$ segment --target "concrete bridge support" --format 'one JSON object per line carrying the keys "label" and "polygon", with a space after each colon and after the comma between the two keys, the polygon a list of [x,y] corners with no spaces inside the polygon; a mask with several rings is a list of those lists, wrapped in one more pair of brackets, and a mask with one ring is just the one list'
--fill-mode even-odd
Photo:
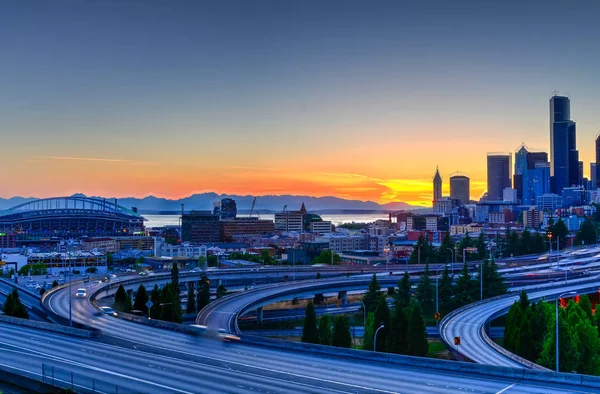
{"label": "concrete bridge support", "polygon": [[347,291],[342,291],[340,292],[341,300],[342,305],[343,305],[347,304],[348,300],[347,299]]}
{"label": "concrete bridge support", "polygon": [[259,325],[262,325],[263,321],[263,307],[261,307],[256,310],[257,317],[257,321]]}

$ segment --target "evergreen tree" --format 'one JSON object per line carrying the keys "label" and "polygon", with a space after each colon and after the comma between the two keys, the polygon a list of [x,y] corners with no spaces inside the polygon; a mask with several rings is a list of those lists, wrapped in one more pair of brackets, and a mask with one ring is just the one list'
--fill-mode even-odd
{"label": "evergreen tree", "polygon": [[428,345],[426,327],[422,315],[420,306],[416,303],[412,303],[410,309],[411,311],[408,325],[407,340],[407,354],[415,356],[426,356],[428,351]]}
{"label": "evergreen tree", "polygon": [[319,319],[318,329],[319,331],[319,340],[321,344],[326,345],[331,345],[332,341],[332,320],[330,315],[326,314]]}
{"label": "evergreen tree", "polygon": [[[150,316],[148,317],[153,317],[157,319],[161,318],[160,317],[160,312],[161,294],[160,290],[158,286],[156,284],[151,292],[150,298],[153,304],[153,305],[150,310]],[[143,310],[147,312],[147,307]]]}
{"label": "evergreen tree", "polygon": [[482,230],[479,234],[476,245],[477,249],[477,256],[479,260],[482,260],[486,258],[487,252],[487,248],[483,231]]}
{"label": "evergreen tree", "polygon": [[549,323],[552,319],[554,312],[554,310],[551,305],[546,302],[540,301],[530,305],[532,312],[531,325],[535,352],[535,356],[529,361],[534,361],[538,359],[542,350],[545,338],[549,331]]}
{"label": "evergreen tree", "polygon": [[367,313],[374,312],[378,302],[379,294],[381,287],[377,279],[376,274],[373,274],[371,281],[369,284],[368,289],[364,296],[362,300],[366,308]]}
{"label": "evergreen tree", "polygon": [[396,306],[400,305],[400,307],[405,307],[409,305],[410,301],[410,296],[411,288],[410,277],[408,271],[406,271],[403,276],[401,280],[398,284],[398,290],[395,296]]}
{"label": "evergreen tree", "polygon": [[504,348],[512,352],[514,352],[516,348],[517,339],[516,338],[521,321],[521,317],[522,311],[517,301],[511,307],[508,312],[506,319],[503,341]]}
{"label": "evergreen tree", "polygon": [[557,241],[560,241],[559,245],[561,251],[565,248],[569,232],[565,224],[560,217],[557,222],[550,225],[550,220],[547,230],[552,235],[551,239],[553,244],[553,250],[556,250],[557,245]]}
{"label": "evergreen tree", "polygon": [[54,288],[58,286],[59,286],[59,284],[57,280],[54,280],[52,284],[52,288]]}
{"label": "evergreen tree", "polygon": [[160,310],[160,319],[166,321],[178,323],[182,322],[181,304],[180,301],[179,296],[176,292],[174,287],[172,283],[167,283],[163,288],[161,292],[161,296],[162,304]]}
{"label": "evergreen tree", "polygon": [[219,299],[226,295],[227,291],[227,290],[223,284],[220,284],[217,289],[216,294],[216,298]]}
{"label": "evergreen tree", "polygon": [[383,324],[384,326],[377,334],[377,345],[376,347],[377,351],[384,352],[386,351],[386,342],[389,330],[390,330],[390,313],[388,305],[384,295],[380,295],[376,309],[374,313],[374,326],[375,330]]}
{"label": "evergreen tree", "polygon": [[10,294],[12,297],[12,311],[10,311],[10,316],[17,317],[15,318],[29,319],[28,309],[23,305],[20,299],[18,292],[15,287]]}
{"label": "evergreen tree", "polygon": [[207,265],[207,260],[206,256],[199,256],[198,261],[198,266],[203,272],[206,271]]}
{"label": "evergreen tree", "polygon": [[[406,354],[407,350],[407,331],[408,323],[405,314],[405,309],[399,305],[396,305],[391,318],[389,334],[387,339],[386,350],[391,353],[402,354]],[[408,307],[406,310],[411,311]]]}
{"label": "evergreen tree", "polygon": [[454,242],[453,242],[449,232],[446,232],[442,240],[441,244],[439,248],[439,259],[446,262],[451,263],[453,260],[454,246]]}
{"label": "evergreen tree", "polygon": [[129,312],[132,308],[130,299],[127,293],[122,284],[121,284],[118,289],[115,295],[115,299],[113,307],[117,310],[123,312]]}
{"label": "evergreen tree", "polygon": [[178,263],[174,262],[172,266],[171,273],[171,281],[173,288],[174,293],[178,296],[181,294],[181,289],[179,283],[179,270]]}
{"label": "evergreen tree", "polygon": [[367,313],[367,318],[364,331],[363,340],[363,350],[373,350],[374,337],[375,331],[375,316],[373,312]]}
{"label": "evergreen tree", "polygon": [[454,287],[455,301],[455,307],[460,307],[472,303],[474,300],[475,284],[468,270],[468,266],[465,261],[461,273],[458,278]]}
{"label": "evergreen tree", "polygon": [[199,281],[199,288],[197,292],[197,300],[198,310],[200,311],[210,303],[210,283],[209,279],[205,276]]}
{"label": "evergreen tree", "polygon": [[196,303],[195,286],[194,282],[189,281],[187,286],[188,290],[187,292],[186,313],[190,314],[196,312]]}
{"label": "evergreen tree", "polygon": [[417,242],[414,246],[413,250],[409,259],[410,264],[425,263],[435,263],[437,260],[437,254],[435,250],[429,241],[429,239],[422,234],[421,234]]}
{"label": "evergreen tree", "polygon": [[426,313],[433,311],[434,305],[435,289],[430,277],[429,265],[426,263],[424,272],[419,281],[416,291],[416,297],[421,306]]}
{"label": "evergreen tree", "polygon": [[521,309],[521,311],[525,312],[529,306],[530,304],[528,297],[528,296],[525,290],[522,290],[520,294],[519,301],[519,305]]}
{"label": "evergreen tree", "polygon": [[597,235],[596,228],[590,219],[587,217],[581,225],[579,230],[576,235],[574,242],[574,245],[583,245],[581,244],[589,245],[597,243],[597,238],[596,240]]}
{"label": "evergreen tree", "polygon": [[453,310],[453,298],[452,279],[450,275],[448,266],[446,265],[439,280],[438,285],[438,296],[439,310],[441,314],[446,314]]}
{"label": "evergreen tree", "polygon": [[40,296],[42,296],[45,292],[45,288],[43,287],[41,287],[39,291]]}
{"label": "evergreen tree", "polygon": [[133,308],[134,310],[145,311],[147,310],[146,304],[149,298],[146,289],[143,284],[140,284],[137,290],[134,302]]}
{"label": "evergreen tree", "polygon": [[535,346],[533,339],[533,334],[531,325],[530,320],[530,313],[523,313],[524,318],[521,319],[521,323],[518,332],[519,332],[515,349],[516,354],[528,360],[535,360],[536,353]]}
{"label": "evergreen tree", "polygon": [[311,300],[309,301],[305,311],[305,316],[302,334],[302,342],[308,343],[319,344],[319,332],[317,326],[317,320],[314,305]]}
{"label": "evergreen tree", "polygon": [[538,232],[537,232],[533,235],[532,240],[531,249],[531,253],[542,253],[548,249],[547,245],[546,245],[544,237]]}
{"label": "evergreen tree", "polygon": [[[568,324],[565,318],[566,314],[563,307],[559,309],[559,339],[560,343],[559,354],[559,371],[564,372],[571,372],[576,370],[579,365],[580,354],[579,353],[579,338],[572,327]],[[555,354],[556,348],[555,339],[555,335],[549,334],[546,338],[540,357],[537,363],[550,369],[554,369],[556,361]],[[555,323],[555,318],[551,323],[553,328]]]}
{"label": "evergreen tree", "polygon": [[335,317],[334,323],[332,345],[337,347],[350,348],[352,347],[352,338],[350,330],[350,324],[347,317],[343,315],[339,315]]}
{"label": "evergreen tree", "polygon": [[[469,236],[468,232],[459,243],[458,246],[458,256],[463,256],[463,250],[467,248],[475,247],[476,246],[474,240]],[[472,254],[466,253],[464,254],[465,258],[465,262],[470,260],[475,259],[479,256]]]}
{"label": "evergreen tree", "polygon": [[530,231],[526,228],[522,231],[521,236],[518,245],[517,249],[518,253],[517,255],[527,255],[533,253],[531,246],[532,246],[532,239]]}
{"label": "evergreen tree", "polygon": [[493,258],[489,263],[486,259],[483,263],[483,298],[489,298],[505,294],[507,291],[506,285],[504,283],[504,278],[500,275],[498,271],[498,267]]}
{"label": "evergreen tree", "polygon": [[13,292],[9,293],[7,297],[6,298],[3,308],[3,313],[8,316],[12,316],[13,310],[15,306],[14,296],[13,294],[16,289],[13,289]]}
{"label": "evergreen tree", "polygon": [[589,297],[587,294],[583,294],[585,295],[580,296],[579,302],[578,304],[582,311],[584,316],[590,323],[591,324],[593,324],[594,320],[592,310],[592,308]]}

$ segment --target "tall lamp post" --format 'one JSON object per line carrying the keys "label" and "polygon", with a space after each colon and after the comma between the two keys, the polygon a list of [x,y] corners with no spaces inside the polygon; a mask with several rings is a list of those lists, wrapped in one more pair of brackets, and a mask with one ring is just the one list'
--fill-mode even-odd
{"label": "tall lamp post", "polygon": [[453,274],[453,270],[455,257],[454,250],[451,248],[448,247],[444,249],[446,249],[451,251],[451,264],[452,276]]}
{"label": "tall lamp post", "polygon": [[366,307],[363,301],[361,301],[361,303],[363,307],[363,330],[366,330]]}
{"label": "tall lamp post", "polygon": [[71,278],[72,272],[72,263],[70,260],[70,247],[71,243],[75,241],[83,238],[87,238],[87,236],[82,236],[84,237],[79,237],[75,239],[67,239],[59,237],[52,237],[52,239],[63,241],[65,242],[67,247],[66,252],[64,269],[65,275],[65,282],[67,277],[66,268],[66,262],[68,258],[69,264],[70,270],[68,290],[69,296],[69,327],[72,327],[72,293],[71,288],[72,276]]}
{"label": "tall lamp post", "polygon": [[380,329],[384,328],[384,324],[382,323],[378,329],[376,331],[374,335],[374,352],[376,352],[377,336],[378,333]]}
{"label": "tall lamp post", "polygon": [[556,347],[555,345],[556,351],[556,371],[558,374],[559,370],[559,323],[558,304],[560,299],[567,296],[573,296],[577,294],[577,292],[573,291],[565,293],[559,295],[556,299],[556,325],[555,323],[556,329]]}
{"label": "tall lamp post", "polygon": [[387,246],[384,249],[385,255],[386,253],[386,273],[389,273],[389,256],[390,250],[389,246],[385,245]]}
{"label": "tall lamp post", "polygon": [[[447,266],[447,264],[445,264],[443,265],[438,267],[436,271],[436,286],[435,284],[436,289],[436,318],[439,312],[439,303],[438,288],[439,270]],[[436,320],[436,325],[437,327],[438,323],[437,317]]]}

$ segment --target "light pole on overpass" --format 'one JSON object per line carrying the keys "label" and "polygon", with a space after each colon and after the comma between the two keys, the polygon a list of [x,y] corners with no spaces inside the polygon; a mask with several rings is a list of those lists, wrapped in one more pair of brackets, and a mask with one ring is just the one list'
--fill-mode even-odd
{"label": "light pole on overpass", "polygon": [[577,294],[577,292],[573,291],[565,293],[559,295],[556,299],[556,316],[555,314],[556,322],[556,347],[555,345],[556,351],[556,371],[558,374],[559,370],[559,323],[558,304],[560,299],[567,296],[573,296]]}
{"label": "light pole on overpass", "polygon": [[451,251],[451,266],[452,274],[453,276],[453,271],[455,255],[454,250],[451,248],[447,247],[446,249]]}
{"label": "light pole on overpass", "polygon": [[363,313],[364,317],[363,322],[363,329],[366,330],[366,307],[363,301],[361,301],[361,303],[363,307]]}
{"label": "light pole on overpass", "polygon": [[380,329],[384,328],[384,324],[382,323],[378,329],[376,331],[374,335],[374,352],[376,352],[377,336],[378,333]]}
{"label": "light pole on overpass", "polygon": [[447,266],[447,264],[444,264],[437,268],[436,273],[436,317],[436,326],[438,323],[437,317],[439,313],[439,306],[438,308],[439,303],[438,286],[439,274],[439,270]]}
{"label": "light pole on overpass", "polygon": [[[70,244],[75,241],[72,239],[67,239],[59,237],[51,237],[55,240],[60,240],[66,242],[67,250],[65,261],[64,269],[65,275],[65,282],[67,277],[66,268],[66,264],[67,258],[69,261],[69,268],[70,266],[69,275],[69,283],[68,287],[69,297],[69,327],[72,327],[72,293],[71,289],[72,275],[72,263],[70,259]],[[87,238],[87,236],[83,236],[75,239],[76,240]]]}

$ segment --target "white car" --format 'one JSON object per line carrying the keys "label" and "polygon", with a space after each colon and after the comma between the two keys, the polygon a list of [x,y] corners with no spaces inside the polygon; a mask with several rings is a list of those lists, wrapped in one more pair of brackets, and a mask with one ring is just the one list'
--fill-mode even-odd
{"label": "white car", "polygon": [[102,306],[104,307],[100,307],[101,312],[106,315],[110,315],[115,317],[117,316],[117,312],[112,308],[107,306]]}
{"label": "white car", "polygon": [[87,296],[87,292],[85,288],[80,288],[76,291],[75,296],[78,298],[85,298]]}

